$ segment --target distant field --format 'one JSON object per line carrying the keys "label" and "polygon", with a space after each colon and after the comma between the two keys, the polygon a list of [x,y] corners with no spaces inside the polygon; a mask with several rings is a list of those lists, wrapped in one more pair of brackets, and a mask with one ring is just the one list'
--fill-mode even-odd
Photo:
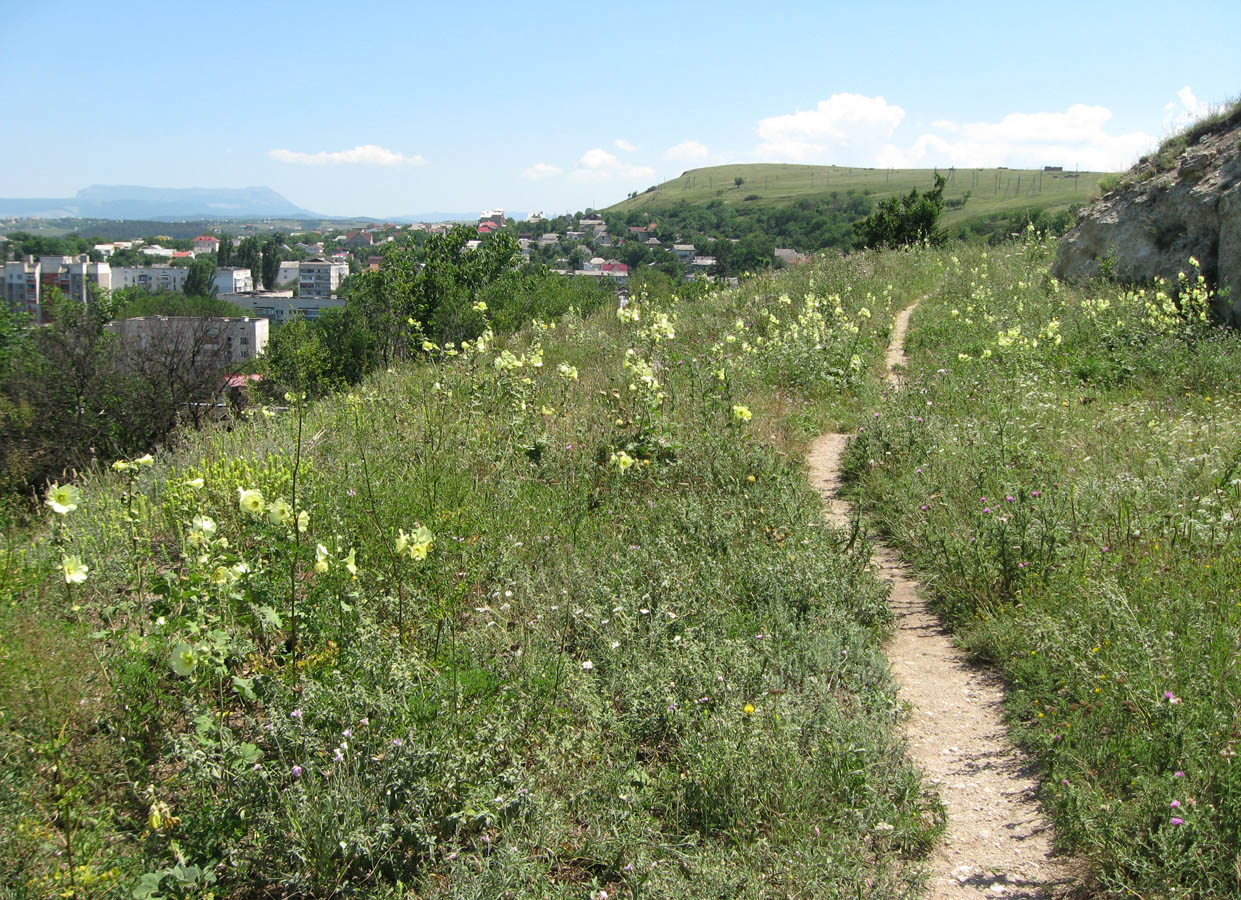
{"label": "distant field", "polygon": [[[683,201],[701,205],[717,198],[731,205],[782,206],[802,200],[822,198],[834,192],[867,191],[878,198],[932,186],[935,169],[877,169],[781,164],[738,164],[688,170],[681,177],[659,184],[655,189],[611,206],[608,211],[620,212],[651,207],[656,208]],[[949,227],[1004,211],[1031,207],[1054,209],[1089,201],[1099,194],[1098,181],[1106,172],[1045,172],[1038,170],[998,169],[948,169],[941,171],[948,177],[945,200],[960,200],[968,191],[969,197],[962,209],[945,208],[941,223]],[[734,180],[739,177],[746,179],[738,188]]]}

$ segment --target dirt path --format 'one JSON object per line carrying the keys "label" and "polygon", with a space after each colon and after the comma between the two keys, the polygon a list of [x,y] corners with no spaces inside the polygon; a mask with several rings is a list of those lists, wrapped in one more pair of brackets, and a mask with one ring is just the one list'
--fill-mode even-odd
{"label": "dirt path", "polygon": [[[1003,689],[996,675],[969,664],[953,644],[951,636],[919,596],[919,588],[894,550],[878,544],[873,559],[879,575],[891,585],[890,601],[897,620],[887,651],[902,699],[913,706],[907,729],[909,752],[938,790],[948,812],[947,833],[931,859],[930,900],[972,900],[1001,897],[1041,900],[1064,896],[1073,881],[1066,866],[1051,854],[1050,827],[1034,800],[1036,783],[1028,761],[1010,744],[1002,718]],[[812,481],[822,494],[835,523],[848,525],[850,505],[837,497],[841,462],[848,438],[840,434],[825,434],[815,441],[807,458]],[[888,383],[899,387],[904,363],[904,340],[915,303],[897,316],[886,358]]]}

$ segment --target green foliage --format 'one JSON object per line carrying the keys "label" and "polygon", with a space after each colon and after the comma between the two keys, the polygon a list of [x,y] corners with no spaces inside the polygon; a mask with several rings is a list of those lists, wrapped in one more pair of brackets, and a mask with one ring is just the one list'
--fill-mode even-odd
{"label": "green foliage", "polygon": [[189,266],[184,287],[184,294],[188,297],[212,297],[216,291],[213,282],[216,267],[214,260],[205,257],[194,259]]}
{"label": "green foliage", "polygon": [[113,299],[117,307],[116,318],[120,319],[153,315],[199,317],[244,317],[250,313],[233,303],[209,296],[168,291],[156,293],[149,292],[141,288],[135,287],[113,292]]}
{"label": "green foliage", "polygon": [[[795,431],[875,397],[862,374],[876,364],[893,294],[915,286],[883,258],[822,261],[701,300],[635,300],[584,319],[572,311],[503,340],[489,336],[464,351],[437,350],[370,376],[355,394],[273,411],[187,437],[182,448],[156,461],[81,478],[78,508],[46,526],[52,539],[23,543],[2,574],[16,604],[0,604],[0,634],[17,614],[57,626],[72,609],[81,641],[14,641],[4,669],[3,768],[13,788],[0,803],[0,880],[58,893],[71,872],[98,879],[92,895],[372,897],[608,894],[766,896],[770,883],[798,884],[811,894],[906,898],[942,821],[896,737],[897,711],[880,645],[889,613],[864,549],[823,524],[819,499],[801,477]],[[124,772],[124,778],[78,778],[62,811],[14,800],[51,788],[51,768],[26,754],[37,671],[70,673],[105,704],[51,703],[82,718],[62,747],[66,772]],[[826,328],[855,323],[861,366],[848,381],[796,390],[792,373]],[[543,310],[568,301],[576,286],[501,276],[494,289]],[[83,558],[90,574],[81,585],[57,580],[63,554]],[[74,861],[40,851],[73,835]]]}
{"label": "green foliage", "polygon": [[1016,736],[1037,758],[1045,775],[1042,799],[1054,814],[1060,839],[1088,860],[1104,894],[1232,898],[1241,890],[1236,862],[1241,848],[1241,783],[1234,712],[1241,704],[1235,642],[1241,630],[1241,553],[1235,521],[1241,513],[1241,428],[1236,386],[1241,382],[1241,341],[1208,321],[1209,295],[1199,277],[1185,277],[1175,292],[1164,286],[1131,292],[1108,284],[1074,292],[1046,277],[1054,245],[1033,235],[995,249],[955,247],[940,254],[939,283],[914,315],[906,389],[888,399],[851,448],[848,464],[856,497],[922,572],[963,646],[1001,668],[1010,689],[1008,709]]}
{"label": "green foliage", "polygon": [[938,244],[943,242],[944,237],[937,227],[937,222],[943,207],[943,190],[948,180],[937,172],[933,189],[920,194],[915,187],[902,197],[891,197],[881,202],[873,213],[856,225],[858,245],[867,248],[895,248],[922,243]]}

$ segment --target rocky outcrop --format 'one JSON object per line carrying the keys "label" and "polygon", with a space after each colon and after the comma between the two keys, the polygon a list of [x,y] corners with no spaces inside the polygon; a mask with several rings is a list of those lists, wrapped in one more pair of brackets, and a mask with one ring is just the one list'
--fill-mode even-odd
{"label": "rocky outcrop", "polygon": [[1241,324],[1241,113],[1236,112],[1204,134],[1188,133],[1190,140],[1175,139],[1123,175],[1115,188],[1083,211],[1076,226],[1061,240],[1052,271],[1060,279],[1079,280],[1104,274],[1126,282],[1149,282],[1158,277],[1174,282],[1179,272],[1190,272],[1189,257],[1198,259],[1203,276],[1218,292],[1217,310],[1222,319]]}

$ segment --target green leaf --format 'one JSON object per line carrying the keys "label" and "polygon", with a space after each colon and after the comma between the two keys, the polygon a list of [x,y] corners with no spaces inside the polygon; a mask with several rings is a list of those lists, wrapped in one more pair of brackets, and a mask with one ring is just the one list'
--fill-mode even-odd
{"label": "green leaf", "polygon": [[253,690],[254,678],[243,678],[238,676],[234,676],[232,682],[234,690],[245,699],[251,702],[255,702],[257,698]]}

